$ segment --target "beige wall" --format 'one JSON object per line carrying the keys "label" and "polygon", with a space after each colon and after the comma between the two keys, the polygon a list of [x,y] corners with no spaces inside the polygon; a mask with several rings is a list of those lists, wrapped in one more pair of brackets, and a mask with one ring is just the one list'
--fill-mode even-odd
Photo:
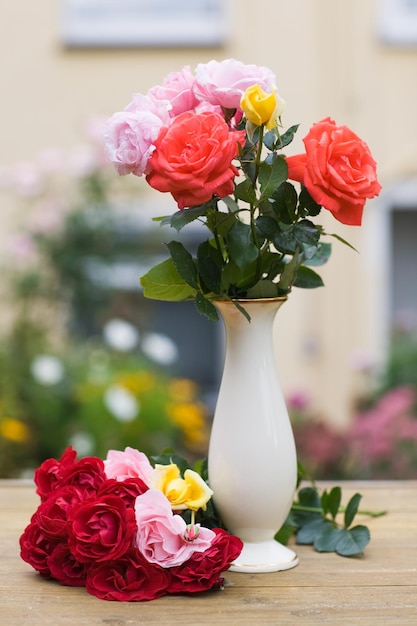
{"label": "beige wall", "polygon": [[[79,142],[84,122],[93,115],[109,115],[125,106],[133,92],[144,92],[168,73],[185,65],[232,56],[245,62],[267,65],[277,73],[279,91],[288,103],[284,116],[285,126],[301,122],[298,143],[313,122],[328,115],[350,126],[369,143],[379,165],[380,181],[387,187],[401,176],[416,173],[417,104],[417,50],[383,47],[376,36],[376,0],[230,0],[231,17],[229,42],[223,49],[199,49],[65,50],[61,45],[58,27],[58,1],[34,2],[15,0],[2,9],[2,36],[0,40],[2,93],[0,124],[0,166],[34,158],[39,150],[50,146],[71,147]],[[279,315],[276,339],[280,349],[279,361],[284,389],[309,389],[323,413],[342,424],[348,417],[351,396],[355,383],[350,364],[352,352],[358,348],[378,356],[382,339],[376,332],[379,300],[384,278],[370,261],[368,249],[377,247],[372,219],[367,217],[363,229],[348,229],[327,218],[327,228],[345,237],[362,252],[357,254],[342,246],[335,246],[334,258],[324,272],[327,288],[312,292],[296,292]],[[3,239],[7,230],[7,222],[14,218],[13,207],[2,201]],[[368,205],[367,213],[370,217],[380,209],[376,199]]]}

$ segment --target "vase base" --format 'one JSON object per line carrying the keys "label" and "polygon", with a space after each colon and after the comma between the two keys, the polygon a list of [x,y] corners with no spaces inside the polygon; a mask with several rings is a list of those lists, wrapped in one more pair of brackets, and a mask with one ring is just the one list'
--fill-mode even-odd
{"label": "vase base", "polygon": [[230,566],[229,571],[252,573],[263,573],[287,570],[296,566],[299,561],[297,554],[292,550],[272,539],[272,540],[257,543],[245,542],[241,553],[237,559]]}

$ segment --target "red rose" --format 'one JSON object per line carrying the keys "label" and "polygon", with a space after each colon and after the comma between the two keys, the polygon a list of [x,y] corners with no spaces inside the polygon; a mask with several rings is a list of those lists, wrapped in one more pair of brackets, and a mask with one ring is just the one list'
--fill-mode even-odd
{"label": "red rose", "polygon": [[89,566],[87,574],[86,588],[89,593],[101,599],[121,601],[138,601],[151,600],[163,596],[167,591],[170,581],[169,570],[164,569],[157,565],[149,563],[136,548],[130,548],[126,553],[116,561],[94,563]]}
{"label": "red rose", "polygon": [[171,593],[195,593],[221,586],[221,581],[220,574],[228,569],[233,561],[238,557],[243,547],[242,541],[237,537],[229,534],[224,530],[219,528],[215,528],[216,537],[213,541],[211,546],[204,553],[195,553],[182,565],[171,569],[172,579],[168,592]]}
{"label": "red rose", "polygon": [[88,500],[70,510],[69,514],[68,537],[68,545],[75,558],[80,562],[103,561],[115,560],[123,555],[132,543],[133,536],[136,531],[135,514],[133,509],[127,508],[123,500],[116,496],[109,495],[94,499]]}
{"label": "red rose", "polygon": [[39,468],[35,471],[34,480],[37,487],[36,491],[42,500],[46,499],[51,492],[59,485],[63,475],[69,467],[71,467],[76,461],[76,451],[69,446],[64,452],[59,461],[53,458],[48,459],[41,464]]}
{"label": "red rose", "polygon": [[147,485],[139,478],[131,478],[120,481],[113,479],[108,479],[102,484],[98,490],[97,495],[99,498],[103,495],[114,495],[119,497],[124,501],[126,506],[133,508],[136,500],[137,496],[141,495],[149,489]]}
{"label": "red rose", "polygon": [[239,170],[231,163],[238,153],[238,143],[244,144],[245,131],[230,131],[228,125],[219,114],[210,112],[199,113],[186,112],[173,119],[171,126],[162,128],[155,144],[155,148],[150,160],[150,172],[146,177],[150,186],[162,192],[170,192],[177,202],[180,209],[201,204],[210,200],[212,196],[224,197],[232,193],[234,188],[234,179]]}
{"label": "red rose", "polygon": [[52,540],[47,537],[36,521],[36,513],[32,518],[31,522],[26,528],[20,538],[20,555],[23,561],[29,564],[44,577],[51,577],[50,570],[47,562],[48,558],[52,551],[58,544],[60,540]]}
{"label": "red rose", "polygon": [[102,483],[107,479],[104,470],[104,462],[99,457],[85,457],[80,460],[71,466],[66,468],[62,475],[60,486],[70,485],[80,487],[88,493],[95,494]]}
{"label": "red rose", "polygon": [[56,580],[63,585],[78,587],[85,586],[86,576],[86,566],[75,559],[68,547],[67,542],[63,542],[55,546],[52,551],[47,560],[47,564],[49,568],[50,574]]}
{"label": "red rose", "polygon": [[67,519],[69,510],[75,505],[83,501],[85,497],[84,491],[76,487],[69,486],[65,486],[57,489],[44,501],[40,505],[35,515],[37,523],[48,539],[57,540],[67,536]]}
{"label": "red rose", "polygon": [[331,212],[338,221],[350,225],[361,225],[363,209],[366,199],[377,196],[381,188],[376,176],[376,164],[366,143],[346,126],[337,126],[333,120],[326,118],[312,126],[304,141],[306,153],[287,157],[288,177],[304,184],[311,197],[319,204]]}

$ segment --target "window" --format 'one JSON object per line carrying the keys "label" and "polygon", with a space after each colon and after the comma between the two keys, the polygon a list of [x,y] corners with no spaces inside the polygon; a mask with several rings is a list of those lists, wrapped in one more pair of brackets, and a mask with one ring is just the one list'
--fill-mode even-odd
{"label": "window", "polygon": [[223,44],[227,33],[226,0],[61,0],[61,28],[64,44],[70,47],[92,47],[105,46],[110,47],[147,46],[217,46]]}
{"label": "window", "polygon": [[378,5],[378,31],[382,41],[388,44],[399,45],[417,45],[417,0],[379,0]]}

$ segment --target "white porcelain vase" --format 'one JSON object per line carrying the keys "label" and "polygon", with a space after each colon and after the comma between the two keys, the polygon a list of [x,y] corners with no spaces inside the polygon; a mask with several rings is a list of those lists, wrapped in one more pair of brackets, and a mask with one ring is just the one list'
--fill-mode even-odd
{"label": "white porcelain vase", "polygon": [[298,564],[298,557],[294,551],[276,541],[273,537],[285,521],[291,507],[296,487],[297,465],[295,445],[289,417],[277,373],[273,340],[274,317],[286,298],[264,299],[239,301],[251,318],[250,323],[232,302],[216,302],[226,327],[226,353],[223,374],[211,434],[208,459],[209,484],[214,491],[214,503],[229,531],[242,539],[244,547],[240,556],[232,565],[231,570],[245,572],[269,572],[289,569]]}

